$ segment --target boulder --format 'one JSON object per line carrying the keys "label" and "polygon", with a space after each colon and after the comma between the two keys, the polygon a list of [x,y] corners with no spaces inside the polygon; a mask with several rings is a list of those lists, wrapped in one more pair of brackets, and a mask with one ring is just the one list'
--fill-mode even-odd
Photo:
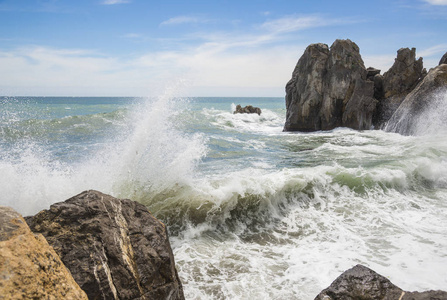
{"label": "boulder", "polygon": [[392,66],[388,71],[384,73],[382,87],[383,91],[379,91],[375,95],[379,101],[374,119],[375,127],[380,127],[389,119],[399,106],[403,100],[416,86],[425,76],[427,73],[423,66],[423,62],[422,58],[416,59],[416,49],[402,48],[397,51],[397,56]]}
{"label": "boulder", "polygon": [[[433,112],[443,113],[443,107],[445,107],[445,101],[438,101],[440,96],[447,94],[447,64],[442,64],[430,70],[423,80],[411,93],[407,95],[402,103],[389,120],[385,127],[386,131],[396,132],[405,135],[411,135],[418,134],[419,126],[424,119],[433,118],[432,114],[426,116],[424,112],[431,108]],[[445,114],[441,117],[445,120]]]}
{"label": "boulder", "polygon": [[368,80],[372,80],[373,82],[375,75],[376,75],[380,74],[381,70],[371,67],[369,67],[365,70],[367,70],[367,78]]}
{"label": "boulder", "polygon": [[250,114],[257,113],[259,116],[262,112],[261,109],[257,107],[254,107],[250,105],[243,107],[242,106],[238,104],[236,107],[236,109],[234,112],[234,114],[240,113],[241,114],[245,113]]}
{"label": "boulder", "polygon": [[346,300],[350,299],[379,300],[438,300],[447,299],[447,292],[441,291],[411,292],[404,291],[392,283],[386,278],[366,267],[361,265],[356,265],[356,266],[342,273],[329,287],[325,289],[316,296],[315,300]]}
{"label": "boulder", "polygon": [[8,207],[0,206],[0,299],[87,299],[86,295],[75,281],[56,253],[41,234],[33,234],[20,214]]}
{"label": "boulder", "polygon": [[442,57],[440,60],[439,65],[443,64],[447,64],[447,51]]}
{"label": "boulder", "polygon": [[90,299],[184,299],[182,286],[177,273],[165,225],[151,215],[145,206],[131,200],[115,198],[97,191],[86,191],[63,202],[54,204],[48,210],[44,210],[32,217],[26,219],[32,231],[43,234],[70,270],[75,280],[86,293]]}
{"label": "boulder", "polygon": [[[373,98],[374,92],[374,81],[366,82],[368,73],[359,52],[358,45],[349,40],[336,40],[329,49],[326,44],[313,44],[307,47],[304,53],[298,62],[292,75],[292,79],[286,84],[286,106],[287,110],[284,131],[306,131],[329,130],[342,126],[357,129],[370,129],[372,122],[372,116],[377,101]],[[371,69],[372,73],[378,72]]]}

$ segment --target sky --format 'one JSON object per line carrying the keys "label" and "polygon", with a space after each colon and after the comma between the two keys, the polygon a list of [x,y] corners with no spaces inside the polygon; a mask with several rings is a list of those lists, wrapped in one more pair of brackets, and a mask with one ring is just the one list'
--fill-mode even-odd
{"label": "sky", "polygon": [[443,54],[447,52],[447,0],[377,0],[373,1],[273,0],[226,0],[186,1],[166,0],[160,1],[123,0],[0,0],[0,96],[156,96],[174,88],[180,96],[221,96],[284,97],[284,88],[305,48],[312,43],[324,43],[330,45],[337,39],[350,39],[358,45],[366,67],[371,66],[382,70],[382,75],[393,64],[398,49],[415,47],[417,56],[422,57],[427,70],[437,65]]}

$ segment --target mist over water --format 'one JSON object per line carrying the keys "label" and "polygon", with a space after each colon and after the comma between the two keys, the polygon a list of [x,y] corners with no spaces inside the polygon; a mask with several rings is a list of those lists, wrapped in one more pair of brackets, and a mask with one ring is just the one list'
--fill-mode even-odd
{"label": "mist over water", "polygon": [[[445,289],[447,283],[447,138],[445,131],[445,95],[440,95],[439,103],[426,111],[427,117],[421,118],[419,136],[407,136],[381,131],[356,131],[344,128],[318,133],[284,133],[285,108],[283,98],[209,98],[181,99],[168,92],[155,99],[53,98],[1,99],[0,126],[0,204],[12,206],[24,215],[34,214],[55,202],[62,201],[87,189],[96,189],[115,196],[129,198],[145,204],[153,214],[167,224],[178,270],[188,299],[312,299],[342,272],[358,263],[366,264],[405,290]],[[235,104],[259,106],[263,112],[260,116],[232,114]]]}

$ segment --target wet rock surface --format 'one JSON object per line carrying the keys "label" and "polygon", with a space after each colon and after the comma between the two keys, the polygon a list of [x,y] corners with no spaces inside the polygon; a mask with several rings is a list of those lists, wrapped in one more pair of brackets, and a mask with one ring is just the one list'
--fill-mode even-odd
{"label": "wet rock surface", "polygon": [[384,130],[395,132],[405,135],[414,135],[422,132],[417,132],[420,130],[419,126],[424,123],[424,119],[428,119],[433,118],[433,113],[424,116],[424,112],[428,109],[434,110],[442,113],[445,105],[445,101],[439,101],[442,94],[447,92],[447,64],[442,64],[432,69],[424,79],[411,93],[407,95],[402,103],[393,115]]}
{"label": "wet rock surface", "polygon": [[90,299],[184,299],[182,286],[178,277],[165,225],[152,216],[145,206],[133,201],[125,199],[119,199],[93,190],[82,193],[63,202],[52,205],[49,210],[45,210],[32,217],[26,219],[32,231],[43,234],[59,255],[64,263],[70,270],[79,286],[85,291]]}

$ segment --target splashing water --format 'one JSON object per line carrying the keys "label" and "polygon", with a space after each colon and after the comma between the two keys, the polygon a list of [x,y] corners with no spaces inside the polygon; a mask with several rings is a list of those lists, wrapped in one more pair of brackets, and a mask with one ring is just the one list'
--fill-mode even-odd
{"label": "splashing water", "polygon": [[[7,99],[3,99],[0,123],[0,203],[12,206],[24,214],[32,214],[87,189],[93,189],[142,202],[168,226],[177,268],[188,299],[312,299],[342,272],[360,262],[387,276],[394,283],[407,290],[445,289],[447,281],[447,136],[436,130],[443,121],[444,97],[427,112],[432,123],[421,125],[421,136],[407,136],[381,131],[356,131],[343,128],[325,132],[294,134],[282,132],[285,116],[284,100],[280,98],[216,98],[184,99],[174,98],[172,90],[155,99]],[[231,108],[234,103],[250,104],[262,108],[262,115],[234,115]]]}

